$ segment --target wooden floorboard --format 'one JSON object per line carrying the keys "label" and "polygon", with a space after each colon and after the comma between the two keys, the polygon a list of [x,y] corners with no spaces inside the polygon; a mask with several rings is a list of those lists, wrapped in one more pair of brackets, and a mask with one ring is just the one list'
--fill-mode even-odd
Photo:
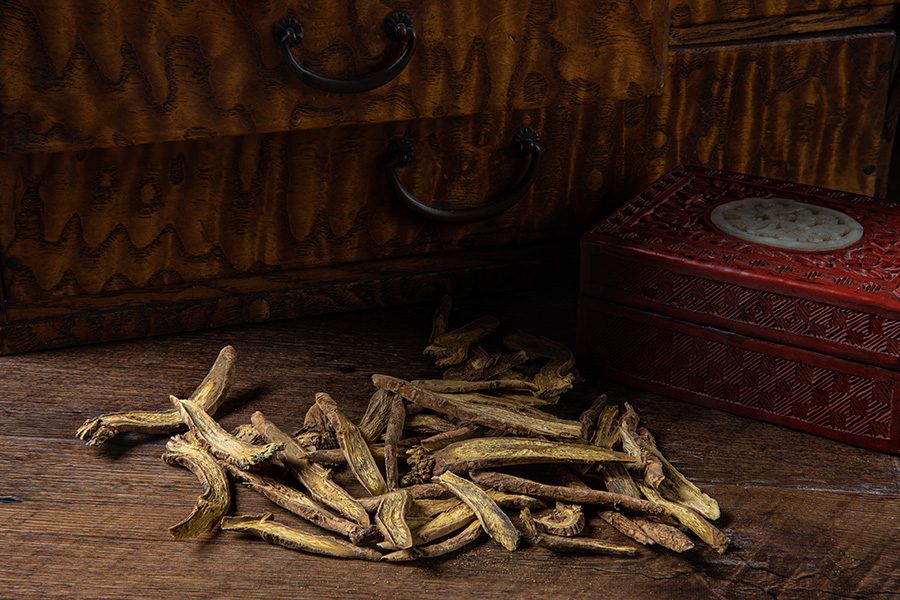
{"label": "wooden floorboard", "polygon": [[[227,597],[364,598],[472,597],[498,598],[900,598],[900,459],[607,383],[590,380],[560,412],[573,415],[592,394],[608,389],[614,400],[632,402],[671,460],[721,502],[724,527],[734,546],[722,557],[703,547],[683,556],[643,548],[636,559],[555,555],[539,547],[509,553],[487,540],[451,557],[409,565],[376,564],[315,557],[270,546],[256,539],[222,532],[199,540],[171,541],[165,529],[188,514],[199,491],[194,476],[159,460],[165,437],[130,436],[100,448],[87,448],[72,435],[84,418],[109,410],[165,408],[167,393],[188,394],[200,380],[221,346],[231,342],[239,354],[236,386],[219,416],[226,427],[246,422],[252,410],[263,410],[287,429],[298,426],[316,391],[330,391],[354,418],[361,414],[372,388],[368,377],[375,371],[411,378],[435,374],[420,351],[428,335],[431,306],[412,306],[6,357],[0,366],[0,598]],[[575,298],[567,289],[468,300],[454,315],[455,323],[488,312],[498,315],[508,332],[520,328],[572,342]],[[273,510],[262,498],[242,488],[235,497],[240,513]],[[617,533],[593,519],[597,535],[624,542]],[[303,526],[280,510],[277,519]]]}

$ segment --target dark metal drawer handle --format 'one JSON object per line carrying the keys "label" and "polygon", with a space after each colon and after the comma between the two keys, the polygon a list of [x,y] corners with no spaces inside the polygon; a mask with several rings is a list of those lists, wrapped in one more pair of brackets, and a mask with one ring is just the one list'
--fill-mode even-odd
{"label": "dark metal drawer handle", "polygon": [[540,160],[541,149],[539,145],[540,139],[538,132],[530,128],[522,128],[513,135],[513,145],[521,154],[530,156],[530,161],[526,171],[519,181],[509,190],[499,195],[489,202],[477,207],[458,210],[449,210],[436,208],[419,200],[408,191],[399,180],[396,169],[410,164],[414,158],[414,148],[412,142],[404,138],[398,138],[391,141],[388,147],[386,170],[389,183],[397,197],[410,209],[418,214],[437,221],[451,223],[464,223],[478,221],[490,218],[510,208],[524,197],[535,180]]}
{"label": "dark metal drawer handle", "polygon": [[323,91],[341,93],[357,93],[372,90],[385,85],[397,76],[409,62],[415,50],[417,39],[411,17],[401,12],[393,12],[384,20],[384,29],[389,38],[396,41],[405,41],[406,45],[402,53],[393,63],[379,71],[362,76],[356,79],[339,79],[322,76],[308,69],[292,53],[291,48],[300,44],[303,37],[303,27],[297,18],[289,16],[282,19],[274,26],[275,38],[292,68],[306,84]]}

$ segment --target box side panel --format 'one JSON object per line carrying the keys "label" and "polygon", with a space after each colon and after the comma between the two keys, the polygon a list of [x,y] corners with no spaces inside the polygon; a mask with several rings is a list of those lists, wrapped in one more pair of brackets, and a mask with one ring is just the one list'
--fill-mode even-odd
{"label": "box side panel", "polygon": [[583,256],[582,293],[588,295],[702,324],[711,325],[747,335],[894,369],[900,368],[900,320],[874,312],[784,294],[774,288],[758,289],[675,270],[641,260],[632,260],[607,254],[602,246],[584,248]]}
{"label": "box side panel", "polygon": [[578,363],[605,376],[661,394],[786,426],[872,449],[897,453],[900,449],[900,422],[897,405],[900,400],[900,375],[895,372],[691,324],[582,297],[579,302]]}

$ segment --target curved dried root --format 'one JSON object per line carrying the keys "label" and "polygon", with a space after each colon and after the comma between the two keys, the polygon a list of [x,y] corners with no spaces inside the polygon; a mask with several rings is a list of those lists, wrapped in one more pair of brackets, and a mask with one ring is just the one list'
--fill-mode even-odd
{"label": "curved dried root", "polygon": [[168,441],[162,459],[169,464],[183,466],[195,474],[204,490],[198,498],[196,505],[188,517],[167,530],[176,539],[189,538],[213,530],[230,508],[231,499],[227,476],[219,462],[204,448],[192,439],[180,436],[176,436]]}

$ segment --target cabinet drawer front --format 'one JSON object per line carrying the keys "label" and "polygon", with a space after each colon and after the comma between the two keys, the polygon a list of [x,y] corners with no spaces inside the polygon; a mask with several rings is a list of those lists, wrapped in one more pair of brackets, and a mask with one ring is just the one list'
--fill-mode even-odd
{"label": "cabinet drawer front", "polygon": [[670,4],[672,26],[677,27],[684,27],[709,23],[730,22],[811,13],[841,10],[841,9],[879,7],[897,4],[898,0],[761,0],[751,2],[728,0],[673,0]]}
{"label": "cabinet drawer front", "polygon": [[[591,195],[576,187],[582,178],[578,161],[598,158],[573,142],[582,128],[597,131],[597,120],[611,130],[616,115],[610,111],[586,124],[586,111],[570,110],[487,113],[479,116],[256,135],[64,153],[15,155],[0,165],[0,178],[10,184],[0,190],[0,235],[10,314],[20,307],[194,284],[220,279],[482,247],[574,237],[580,223],[588,223]],[[385,152],[393,137],[403,136],[415,143],[415,161],[397,172],[405,187],[418,198],[443,208],[460,209],[483,204],[515,183],[526,167],[511,143],[514,133],[525,125],[541,131],[542,158],[535,182],[520,202],[491,220],[462,225],[439,224],[412,213],[391,194],[385,170]]]}
{"label": "cabinet drawer front", "polygon": [[[0,114],[0,148],[8,152],[61,150],[315,128],[343,124],[372,123],[587,102],[599,97],[628,98],[660,92],[666,49],[666,0],[493,0],[486,2],[343,0],[315,3],[298,0],[228,3],[211,0],[146,2],[97,2],[81,0],[13,0],[0,6]],[[290,13],[301,21],[305,35],[293,54],[313,71],[338,78],[365,75],[391,57],[397,43],[384,35],[384,17],[400,8],[412,18],[419,42],[409,64],[394,80],[370,92],[345,94],[319,91],[300,81],[287,64],[272,33],[274,24]]]}

